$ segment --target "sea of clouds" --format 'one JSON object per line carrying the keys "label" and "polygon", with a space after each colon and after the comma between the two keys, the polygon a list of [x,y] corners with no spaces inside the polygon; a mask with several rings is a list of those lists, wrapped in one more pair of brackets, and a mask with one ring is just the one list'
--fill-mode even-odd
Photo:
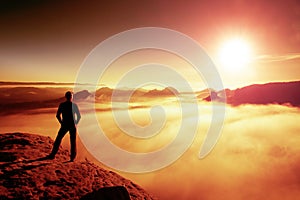
{"label": "sea of clouds", "polygon": [[[186,152],[174,163],[160,170],[148,173],[135,174],[120,172],[124,176],[133,180],[160,199],[204,199],[208,200],[219,199],[295,199],[300,196],[300,115],[299,108],[279,105],[243,105],[236,107],[226,105],[226,116],[221,135],[215,147],[210,154],[203,159],[198,159],[199,151],[206,135],[208,128],[211,124],[211,104],[200,102],[199,107],[199,116],[189,115],[191,126],[195,121],[199,122],[196,136],[193,142]],[[165,111],[165,122],[158,134],[150,138],[141,140],[127,135],[117,125],[110,109],[103,109],[97,112],[97,124],[89,124],[88,113],[84,114],[78,129],[83,131],[78,135],[88,134],[93,141],[95,129],[100,126],[112,143],[121,148],[131,152],[146,153],[161,149],[175,138],[182,121],[180,108],[177,102],[162,104]],[[18,131],[36,133],[55,137],[59,126],[55,119],[55,109],[43,113],[38,111],[11,115],[1,117],[0,126],[1,133]],[[162,119],[158,116],[148,114],[152,105],[131,109],[129,112],[134,124],[128,124],[128,129],[133,128],[138,125],[142,127],[152,123],[155,124],[157,119]],[[86,150],[84,146],[79,141],[79,149],[82,153],[79,158],[87,157],[96,161]],[[110,155],[110,149],[102,150],[102,154]],[[121,108],[114,110],[115,114],[125,111]],[[63,145],[68,145],[68,138],[65,138]],[[120,157],[117,162],[127,162]],[[80,105],[84,113],[84,105]],[[97,145],[93,149],[97,152]]]}

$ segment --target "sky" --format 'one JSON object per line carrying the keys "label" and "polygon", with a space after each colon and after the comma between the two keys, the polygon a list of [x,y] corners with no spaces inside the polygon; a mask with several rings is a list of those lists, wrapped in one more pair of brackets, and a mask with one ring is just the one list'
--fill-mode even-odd
{"label": "sky", "polygon": [[[148,1],[65,1],[39,1],[35,0],[23,1],[11,0],[13,1],[0,1],[0,64],[1,72],[0,81],[18,81],[33,82],[37,81],[56,82],[74,82],[81,65],[88,54],[102,41],[120,32],[139,27],[161,27],[178,31],[190,37],[201,45],[217,66],[225,87],[235,88],[255,83],[298,80],[300,76],[300,3],[296,0],[289,0],[283,1],[277,0],[255,1],[238,0],[218,1],[214,0],[184,1],[160,1],[156,0]],[[243,38],[247,43],[252,53],[251,60],[246,66],[238,70],[227,69],[220,63],[218,55],[223,43],[233,38]],[[115,75],[123,66],[117,66],[111,76],[111,80],[102,84],[114,85],[117,80]]]}
{"label": "sky", "polygon": [[[216,65],[225,88],[235,88],[257,83],[300,80],[300,0],[255,0],[251,1],[241,0],[202,0],[194,1],[164,0],[92,1],[74,0],[70,1],[64,0],[28,0],[24,1],[6,0],[0,2],[0,81],[73,83],[84,60],[97,45],[111,36],[130,29],[144,27],[161,27],[171,29],[187,35],[201,45]],[[202,199],[249,199],[249,197],[261,199],[295,199],[299,194],[299,109],[281,105],[248,105],[236,107],[228,106],[222,135],[216,147],[209,157],[200,161],[197,156],[207,129],[210,124],[211,111],[209,106],[203,103],[199,117],[200,124],[197,137],[191,147],[182,158],[169,167],[155,173],[150,173],[142,176],[125,174],[162,199],[176,198],[181,199],[193,199],[197,194]],[[202,77],[192,70],[189,63],[169,53],[147,49],[126,55],[115,61],[100,80],[99,85],[116,86],[126,73],[136,66],[151,62],[169,65],[175,69],[198,90],[203,89]],[[52,110],[43,109],[26,113],[4,116],[0,123],[1,132],[16,131],[38,133],[55,137],[58,125]],[[102,123],[114,143],[130,150],[149,150],[157,149],[170,140],[178,127],[181,117],[171,113],[161,135],[153,140],[135,144],[125,136],[121,135],[109,112],[99,112],[98,121]],[[228,67],[222,63],[219,53],[225,43],[236,38],[242,38],[251,52],[250,58],[244,66],[235,68]],[[160,71],[151,68],[127,83],[129,87],[150,77],[170,79],[173,77],[165,71],[167,77]],[[148,109],[132,109],[134,120],[143,124],[149,121]],[[167,102],[169,110],[176,112],[171,103]],[[80,127],[93,128],[96,124],[85,126],[81,123]],[[15,127],[15,121],[19,119],[19,126]],[[187,179],[182,186],[182,177]],[[165,186],[167,186],[170,192],[166,192]],[[239,51],[235,52],[238,60]],[[144,104],[153,102],[141,102]]]}

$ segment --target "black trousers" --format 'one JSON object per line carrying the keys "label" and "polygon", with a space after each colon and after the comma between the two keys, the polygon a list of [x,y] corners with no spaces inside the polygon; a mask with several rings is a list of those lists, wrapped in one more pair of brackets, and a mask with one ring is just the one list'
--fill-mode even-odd
{"label": "black trousers", "polygon": [[58,132],[57,136],[55,140],[51,154],[53,156],[55,156],[59,149],[59,147],[63,138],[68,131],[69,131],[70,137],[71,150],[71,154],[70,156],[71,160],[75,159],[76,155],[76,126],[64,126],[62,125]]}

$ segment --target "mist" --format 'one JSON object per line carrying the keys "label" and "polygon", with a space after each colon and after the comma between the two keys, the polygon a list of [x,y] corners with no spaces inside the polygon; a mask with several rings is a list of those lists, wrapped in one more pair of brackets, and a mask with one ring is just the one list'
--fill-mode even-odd
{"label": "mist", "polygon": [[[137,174],[118,172],[136,182],[160,199],[206,199],[210,200],[217,199],[296,199],[300,194],[300,133],[300,115],[299,108],[277,105],[244,105],[236,107],[226,106],[226,116],[221,136],[212,152],[202,160],[198,158],[200,149],[211,121],[211,104],[199,102],[199,116],[190,116],[190,123],[194,123],[196,118],[199,123],[195,139],[186,152],[174,163],[162,169],[149,173]],[[111,111],[107,105],[101,107],[102,111],[97,111],[97,124],[90,124],[88,111],[84,105],[80,105],[83,115],[82,121],[79,125],[79,138],[84,134],[88,134],[92,141],[95,131],[99,125],[112,143],[121,148],[131,152],[144,153],[151,152],[161,149],[175,138],[181,123],[181,114],[177,102],[163,104],[165,115],[163,126],[155,136],[145,139],[139,139],[126,135],[117,125]],[[26,113],[1,117],[0,128],[1,133],[19,131],[24,132],[37,133],[55,138],[59,125],[55,118],[55,109],[45,111],[39,110]],[[136,125],[141,127],[157,123],[157,119],[161,120],[161,116],[150,115],[150,109],[153,104],[144,106],[139,106],[129,111],[133,124],[128,124],[128,130],[133,130]],[[105,164],[98,161],[86,150],[84,145],[78,139],[79,159],[88,158],[108,168]],[[67,147],[69,138],[65,137],[62,144]],[[125,109],[119,108],[114,111],[116,115]],[[103,154],[109,155],[111,150],[107,149]],[[127,162],[121,158],[118,158],[119,162]]]}
{"label": "mist", "polygon": [[253,105],[247,105],[238,107],[227,107],[227,115],[223,130],[222,135],[214,149],[208,156],[201,160],[197,158],[203,139],[203,135],[208,124],[202,124],[203,128],[200,129],[194,142],[191,147],[177,162],[166,168],[154,173],[143,175],[127,175],[131,178],[143,183],[147,189],[155,194],[159,194],[160,199],[296,199],[300,194],[299,188],[300,146],[300,125],[298,124],[300,117],[299,109],[276,105],[257,106]]}
{"label": "mist", "polygon": [[[300,195],[299,171],[300,163],[300,127],[299,123],[300,117],[299,108],[279,105],[242,105],[237,107],[227,106],[226,111],[226,117],[221,136],[212,152],[202,160],[198,158],[200,149],[211,122],[211,104],[199,102],[199,116],[190,116],[190,123],[195,123],[194,119],[198,120],[199,124],[195,138],[189,149],[173,164],[158,171],[144,174],[119,173],[137,182],[160,199],[269,199],[294,199]],[[84,124],[90,126],[89,130],[93,130],[99,125],[113,144],[127,151],[141,153],[151,152],[162,148],[173,140],[178,132],[181,122],[181,114],[177,102],[162,104],[166,115],[164,125],[158,134],[145,140],[140,140],[129,136],[119,129],[111,112],[97,113],[98,124]],[[160,116],[150,115],[150,104],[142,108],[129,110],[132,121],[137,124],[128,124],[129,132],[134,130],[135,125],[144,126],[156,123],[156,119],[160,119]],[[117,158],[119,162],[127,162],[121,158]],[[110,154],[109,148],[103,153]],[[124,110],[116,110],[116,115]]]}

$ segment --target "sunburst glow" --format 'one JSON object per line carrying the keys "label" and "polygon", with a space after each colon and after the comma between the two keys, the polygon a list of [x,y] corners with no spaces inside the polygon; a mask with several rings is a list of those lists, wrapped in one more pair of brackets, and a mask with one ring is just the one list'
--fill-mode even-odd
{"label": "sunburst glow", "polygon": [[239,39],[235,39],[229,40],[223,44],[222,48],[221,46],[219,57],[221,65],[225,67],[226,69],[235,70],[240,70],[246,67],[249,62],[250,62],[251,58],[251,54],[250,45],[244,40],[237,38]]}

